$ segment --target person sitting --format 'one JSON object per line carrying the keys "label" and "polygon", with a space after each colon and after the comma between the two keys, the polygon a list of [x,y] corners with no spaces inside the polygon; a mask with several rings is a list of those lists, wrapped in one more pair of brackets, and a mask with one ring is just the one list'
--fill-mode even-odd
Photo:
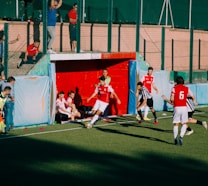
{"label": "person sitting", "polygon": [[42,56],[42,53],[39,52],[39,48],[40,42],[39,40],[35,40],[33,43],[28,46],[26,52],[21,53],[20,57],[19,58],[23,59],[17,64],[17,68],[19,68],[25,63],[29,64],[33,64],[37,62]]}
{"label": "person sitting", "polygon": [[74,103],[75,92],[71,90],[71,92],[70,90],[68,94],[67,103],[68,107],[70,107],[72,112],[72,114],[74,118],[79,117],[80,119],[81,115],[77,108],[76,109],[76,105]]}
{"label": "person sitting", "polygon": [[56,107],[57,113],[56,111],[55,121],[59,123],[63,123],[61,122],[64,121],[74,120],[75,118],[74,113],[73,115],[72,108],[67,106],[69,105],[68,104],[65,98],[64,97],[64,93],[62,90],[58,95],[58,97],[56,101]]}

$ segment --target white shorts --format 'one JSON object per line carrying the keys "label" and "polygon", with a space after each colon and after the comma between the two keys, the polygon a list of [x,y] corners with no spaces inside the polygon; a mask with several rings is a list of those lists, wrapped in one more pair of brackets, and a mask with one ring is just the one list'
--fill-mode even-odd
{"label": "white shorts", "polygon": [[182,107],[176,107],[174,108],[173,117],[173,123],[179,123],[183,124],[188,122],[188,111],[186,106]]}
{"label": "white shorts", "polygon": [[102,112],[104,112],[107,107],[109,103],[104,102],[100,100],[96,100],[96,101],[92,110],[97,111],[98,110]]}
{"label": "white shorts", "polygon": [[59,112],[63,114],[65,114],[69,117],[67,118],[71,118],[72,112],[71,111],[71,107],[69,107],[65,109],[69,112],[65,112],[60,109]]}

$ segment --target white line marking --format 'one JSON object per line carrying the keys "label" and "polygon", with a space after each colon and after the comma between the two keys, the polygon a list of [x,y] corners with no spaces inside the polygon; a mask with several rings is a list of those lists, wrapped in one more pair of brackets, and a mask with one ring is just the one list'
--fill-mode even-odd
{"label": "white line marking", "polygon": [[[79,127],[75,128],[66,129],[58,130],[50,131],[40,132],[32,133],[20,135],[14,136],[8,136],[1,138],[0,139],[0,140],[9,139],[18,138],[31,136],[38,135],[47,134],[54,133],[63,132],[77,130],[83,129],[83,127]],[[118,124],[131,123],[136,123],[139,121],[135,120],[125,120],[127,121],[122,121],[118,122],[114,121],[114,123],[104,124],[94,125],[93,128],[106,126],[110,126]],[[163,117],[159,117],[159,119],[163,119],[170,118],[173,116],[167,116]],[[198,112],[200,113],[195,113],[195,115],[201,114],[205,114],[205,112]],[[86,129],[85,127],[84,129]]]}

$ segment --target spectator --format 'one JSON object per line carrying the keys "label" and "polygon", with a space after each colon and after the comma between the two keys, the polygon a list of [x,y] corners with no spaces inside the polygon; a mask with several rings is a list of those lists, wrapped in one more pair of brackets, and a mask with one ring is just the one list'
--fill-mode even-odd
{"label": "spectator", "polygon": [[14,95],[14,90],[15,78],[11,76],[7,79],[6,83],[5,81],[1,81],[0,84],[3,91],[5,88],[6,87],[10,87],[11,89],[9,96],[8,94],[8,99],[7,99],[5,104],[4,107],[5,119],[6,127],[5,134],[7,134],[12,128],[13,130],[14,124],[13,119],[14,103],[15,100]]}
{"label": "spectator", "polygon": [[77,109],[74,103],[75,92],[71,90],[68,94],[67,103],[68,107],[71,107],[72,114],[75,120],[76,117],[81,117],[81,115],[79,111]]}
{"label": "spectator", "polygon": [[3,109],[6,101],[8,97],[9,94],[10,96],[11,87],[7,87],[9,86],[5,87],[4,89],[0,94],[0,132],[3,134],[8,134],[5,132],[5,128],[6,126],[4,122],[3,115]]}
{"label": "spectator", "polygon": [[[3,59],[3,51],[4,53],[3,46],[4,48],[3,44],[5,39],[4,30],[4,26],[2,25],[0,25],[0,75],[1,77],[3,70],[4,72]],[[8,44],[13,44],[19,41],[20,37],[20,35],[18,34],[16,39],[10,41]]]}
{"label": "spectator", "polygon": [[77,3],[74,3],[73,8],[74,9],[71,9],[68,13],[69,22],[69,26],[70,42],[71,50],[74,52],[76,52],[77,44],[76,34],[77,24],[77,7],[78,9]]}
{"label": "spectator", "polygon": [[40,42],[39,40],[35,40],[34,43],[30,44],[27,48],[26,52],[21,54],[20,57],[22,60],[17,64],[17,68],[19,68],[25,63],[32,63],[32,64],[36,62],[41,58],[42,54],[40,53],[39,52],[39,48]]}
{"label": "spectator", "polygon": [[62,5],[62,0],[51,0],[48,12],[48,24],[47,28],[48,32],[48,52],[49,54],[53,54],[56,53],[56,52],[52,50],[52,45],[55,39],[55,34],[56,34],[55,30],[57,15],[57,9],[61,7]]}

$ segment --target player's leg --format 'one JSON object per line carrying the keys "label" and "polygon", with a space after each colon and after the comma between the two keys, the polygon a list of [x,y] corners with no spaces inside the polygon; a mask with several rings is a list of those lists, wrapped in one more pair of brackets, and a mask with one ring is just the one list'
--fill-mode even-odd
{"label": "player's leg", "polygon": [[147,105],[150,109],[154,117],[154,124],[158,124],[158,121],[155,109],[153,107],[153,99],[151,98],[152,99],[147,99]]}
{"label": "player's leg", "polygon": [[180,144],[179,143],[178,135],[179,129],[178,129],[180,121],[180,112],[179,107],[175,107],[174,109],[173,116],[173,134],[175,146],[176,145]]}
{"label": "player's leg", "polygon": [[[143,122],[144,120],[144,118],[143,118],[140,106],[141,106],[144,100],[142,99],[141,98],[137,106],[137,112],[140,118],[139,123]],[[137,117],[136,116],[136,118],[137,118]]]}
{"label": "player's leg", "polygon": [[[188,112],[188,123],[195,123],[195,119],[192,118],[194,112]],[[187,130],[185,135],[190,135],[194,132],[193,129],[192,130],[190,126],[187,126]]]}
{"label": "player's leg", "polygon": [[149,109],[149,108],[146,104],[144,107],[144,120],[149,121],[147,120],[152,120],[147,117]]}
{"label": "player's leg", "polygon": [[180,133],[179,142],[180,145],[183,145],[183,140],[182,140],[185,134],[187,129],[188,115],[187,107],[185,106],[186,107],[181,107],[180,110],[181,115],[180,120],[181,120],[180,122],[182,125]]}

